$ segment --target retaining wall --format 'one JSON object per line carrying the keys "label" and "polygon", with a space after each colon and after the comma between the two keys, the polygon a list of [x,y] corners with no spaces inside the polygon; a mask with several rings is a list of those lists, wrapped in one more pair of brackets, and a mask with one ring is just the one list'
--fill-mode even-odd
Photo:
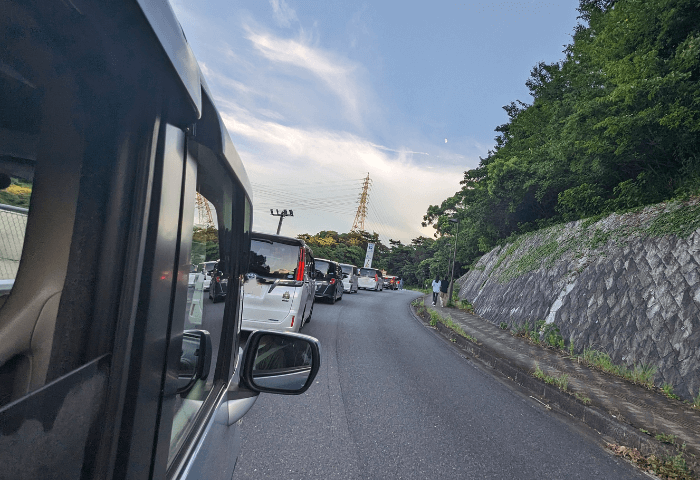
{"label": "retaining wall", "polygon": [[[700,229],[678,233],[678,225],[666,221],[683,207],[688,218],[688,208],[698,208],[697,200],[683,204],[661,204],[638,212],[611,216],[598,221],[579,221],[525,235],[484,255],[472,270],[459,279],[459,297],[471,302],[480,316],[497,325],[504,322],[511,326],[543,319],[558,326],[564,338],[574,343],[577,352],[591,347],[608,353],[616,364],[650,364],[656,367],[655,385],[672,384],[675,393],[688,400],[698,395],[700,386]],[[664,225],[677,233],[663,235]]]}

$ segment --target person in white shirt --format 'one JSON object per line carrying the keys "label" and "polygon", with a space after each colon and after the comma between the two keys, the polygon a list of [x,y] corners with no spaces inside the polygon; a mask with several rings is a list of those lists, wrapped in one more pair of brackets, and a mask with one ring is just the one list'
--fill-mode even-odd
{"label": "person in white shirt", "polygon": [[441,284],[440,278],[436,276],[432,283],[433,296],[433,300],[432,305],[435,306],[440,292]]}

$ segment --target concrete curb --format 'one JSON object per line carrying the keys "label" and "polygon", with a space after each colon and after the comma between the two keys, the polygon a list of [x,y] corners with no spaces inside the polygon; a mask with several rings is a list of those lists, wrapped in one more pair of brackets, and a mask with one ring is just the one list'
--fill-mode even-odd
{"label": "concrete curb", "polygon": [[[535,396],[547,406],[567,414],[615,442],[628,447],[636,448],[645,455],[655,455],[663,458],[676,455],[677,451],[667,446],[595,407],[585,405],[572,396],[532,376],[531,372],[525,371],[519,367],[512,364],[484,345],[478,345],[458,334],[441,322],[434,327],[440,335],[454,343],[462,350],[470,355],[472,359],[503,374],[526,391]],[[416,314],[412,305],[409,304],[409,309],[416,320],[428,326],[429,322]],[[700,470],[700,465],[687,457],[688,466],[695,472]]]}

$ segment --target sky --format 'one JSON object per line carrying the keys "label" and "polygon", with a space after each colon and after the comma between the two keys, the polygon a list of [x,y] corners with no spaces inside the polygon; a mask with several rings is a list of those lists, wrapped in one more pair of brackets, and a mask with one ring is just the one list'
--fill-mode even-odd
{"label": "sky", "polygon": [[170,0],[202,70],[221,115],[253,185],[254,231],[276,233],[279,217],[270,215],[270,209],[294,211],[284,219],[280,233],[287,236],[331,230],[343,233],[352,229],[364,180],[368,175],[371,181],[364,230],[378,233],[385,244],[389,238],[407,243],[416,236],[433,236],[434,228],[420,226],[428,206],[438,204],[459,190],[464,171],[475,168],[494,146],[495,128],[508,120],[502,107],[516,100],[532,103],[525,82],[536,63],[561,61],[576,24],[578,0],[540,1],[395,1],[297,0],[209,1]]}

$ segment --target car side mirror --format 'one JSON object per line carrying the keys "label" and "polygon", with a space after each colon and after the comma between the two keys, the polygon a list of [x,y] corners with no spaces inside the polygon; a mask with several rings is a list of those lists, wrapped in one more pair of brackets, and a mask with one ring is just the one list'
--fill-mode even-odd
{"label": "car side mirror", "polygon": [[343,274],[343,278],[349,278],[349,275],[347,274]]}
{"label": "car side mirror", "polygon": [[259,330],[252,333],[249,337],[245,348],[242,372],[242,382],[249,388],[255,391],[280,394],[295,395],[305,392],[313,382],[320,367],[320,344],[318,340],[307,335]]}
{"label": "car side mirror", "polygon": [[193,387],[197,380],[204,380],[208,377],[212,356],[212,346],[210,334],[204,330],[186,330],[183,332],[182,349],[178,371],[178,384],[177,393],[183,394],[188,392]]}
{"label": "car side mirror", "polygon": [[320,271],[316,271],[315,274],[316,279],[322,279],[324,276],[324,274]]}

